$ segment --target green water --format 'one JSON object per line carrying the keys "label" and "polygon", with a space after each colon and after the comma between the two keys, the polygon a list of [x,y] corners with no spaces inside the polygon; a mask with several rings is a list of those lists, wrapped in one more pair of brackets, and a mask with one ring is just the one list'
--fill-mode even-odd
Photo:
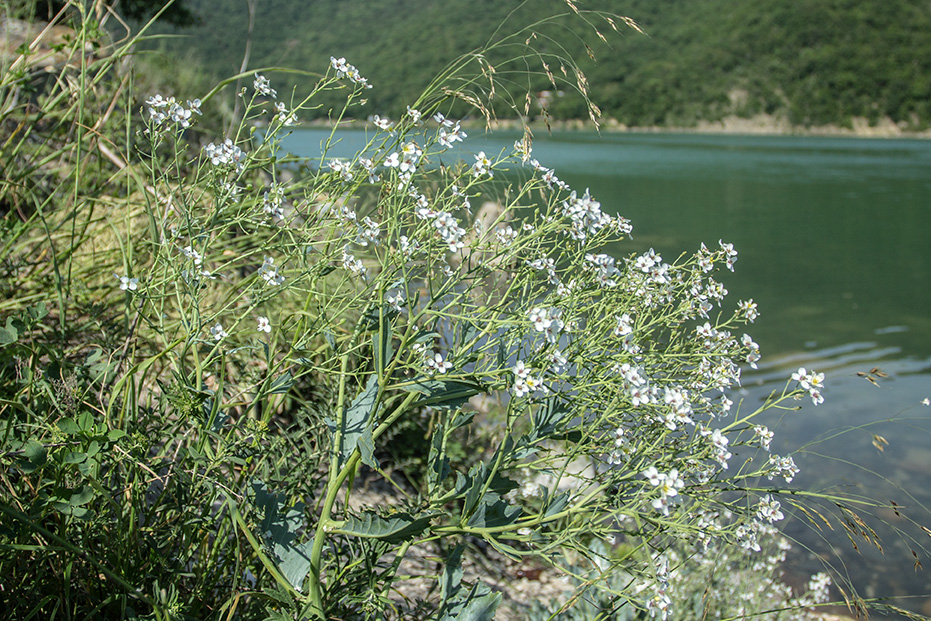
{"label": "green water", "polygon": [[[733,243],[740,253],[735,274],[723,277],[732,301],[753,297],[762,315],[748,331],[760,345],[764,357],[759,372],[744,376],[744,398],[752,402],[786,380],[799,365],[827,373],[826,403],[771,421],[777,432],[776,450],[783,453],[809,445],[795,457],[803,471],[796,481],[800,487],[854,493],[905,506],[912,519],[931,528],[931,408],[919,404],[931,391],[931,141],[804,137],[768,137],[568,132],[536,137],[533,156],[576,189],[589,188],[604,210],[622,214],[634,223],[633,239],[611,250],[619,256],[654,248],[668,260],[721,239]],[[849,575],[863,596],[931,595],[931,579],[913,569],[912,549],[929,572],[931,566],[931,538],[887,508],[872,512],[891,526],[870,521],[882,537],[884,556],[860,541],[856,553],[840,527],[822,533],[796,520],[785,528],[797,541],[788,569],[800,575],[820,570],[821,556]],[[309,130],[294,134],[285,146],[297,154],[318,157],[323,131]],[[466,148],[494,152],[509,149],[518,134],[470,135]],[[332,154],[347,156],[362,143],[361,132],[353,132]],[[890,378],[879,378],[879,388],[856,374],[879,366]],[[931,602],[922,598],[896,602],[916,610]],[[872,446],[874,433],[890,442],[882,453]],[[840,430],[870,425],[829,439]]]}

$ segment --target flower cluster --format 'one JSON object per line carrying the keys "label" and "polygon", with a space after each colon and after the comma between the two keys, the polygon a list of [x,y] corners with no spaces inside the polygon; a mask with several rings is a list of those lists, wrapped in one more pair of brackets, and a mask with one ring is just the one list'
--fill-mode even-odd
{"label": "flower cluster", "polygon": [[654,487],[658,489],[660,495],[651,502],[653,508],[667,516],[669,515],[669,511],[670,499],[678,496],[678,490],[684,486],[684,481],[679,476],[678,469],[672,469],[667,473],[659,473],[656,468],[652,466],[641,473],[650,483]]}
{"label": "flower cluster", "polygon": [[259,274],[267,284],[275,286],[280,285],[285,281],[285,277],[277,272],[274,266],[274,259],[270,257],[265,257],[261,266],[258,271]]}
{"label": "flower cluster", "polygon": [[347,78],[352,82],[360,85],[364,88],[372,88],[366,78],[362,77],[356,67],[347,63],[345,58],[341,57],[340,58],[330,57],[331,67],[335,70],[337,79]]}
{"label": "flower cluster", "polygon": [[824,386],[824,380],[825,376],[823,373],[809,372],[802,366],[798,371],[792,374],[791,378],[799,383],[799,386],[804,390],[808,390],[811,398],[814,405],[819,405],[824,402],[824,398],[821,392]]}
{"label": "flower cluster", "polygon": [[214,166],[233,166],[238,170],[242,170],[244,165],[245,154],[240,148],[233,143],[231,139],[227,139],[219,145],[211,143],[204,147],[204,151],[207,157]]}
{"label": "flower cluster", "polygon": [[192,114],[201,115],[201,99],[188,100],[185,107],[178,103],[174,97],[163,98],[159,93],[147,99],[149,121],[156,127],[165,125],[170,121],[182,129],[187,128],[191,125]]}

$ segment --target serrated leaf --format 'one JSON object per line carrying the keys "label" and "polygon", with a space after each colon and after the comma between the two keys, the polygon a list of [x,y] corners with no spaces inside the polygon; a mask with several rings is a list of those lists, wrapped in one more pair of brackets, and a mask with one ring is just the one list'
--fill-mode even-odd
{"label": "serrated leaf", "polygon": [[482,387],[478,384],[460,380],[451,380],[419,378],[411,384],[404,387],[405,390],[418,392],[426,396],[414,404],[414,406],[428,406],[436,408],[445,408],[454,409],[460,407],[472,397],[482,392]]}
{"label": "serrated leaf", "polygon": [[388,516],[382,516],[370,511],[366,511],[360,516],[352,516],[339,528],[334,530],[342,534],[364,538],[375,538],[391,544],[395,544],[411,540],[429,528],[430,520],[438,513],[434,512],[414,516],[406,512],[395,513]]}
{"label": "serrated leaf", "polygon": [[366,386],[345,411],[341,418],[340,431],[340,445],[338,449],[338,460],[340,467],[349,458],[355,449],[361,436],[369,427],[372,416],[374,412],[379,387],[377,374],[369,376]]}

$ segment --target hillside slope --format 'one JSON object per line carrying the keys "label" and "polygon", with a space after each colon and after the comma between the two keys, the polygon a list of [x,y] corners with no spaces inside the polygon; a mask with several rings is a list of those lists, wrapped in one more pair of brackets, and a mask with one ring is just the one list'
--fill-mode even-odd
{"label": "hillside slope", "polygon": [[[601,42],[578,18],[541,28],[535,45],[553,53],[565,50],[582,66],[592,87],[593,98],[606,115],[628,125],[690,125],[731,115],[771,114],[799,126],[834,124],[848,127],[855,116],[875,122],[886,117],[909,129],[926,129],[931,113],[931,0],[771,0],[765,4],[740,0],[633,0],[576,2],[582,10],[609,10],[633,17],[648,35],[623,28],[619,35],[600,22],[608,43]],[[503,21],[508,20],[502,31],[516,31],[546,14],[569,11],[560,0],[537,0],[523,4],[514,0],[258,0],[250,67],[279,66],[323,72],[331,55],[347,57],[375,86],[369,97],[370,113],[398,114],[450,60],[483,44]],[[245,1],[192,0],[188,3],[204,24],[176,30],[186,38],[171,40],[171,53],[202,64],[218,78],[238,71],[247,39],[248,15]],[[550,111],[558,118],[586,117],[582,100],[570,94],[555,98]],[[542,76],[533,80],[532,89],[547,89],[547,80]],[[296,84],[300,78],[281,76],[275,82]],[[579,37],[588,41],[596,60],[591,60]],[[529,66],[540,69],[532,58]]]}

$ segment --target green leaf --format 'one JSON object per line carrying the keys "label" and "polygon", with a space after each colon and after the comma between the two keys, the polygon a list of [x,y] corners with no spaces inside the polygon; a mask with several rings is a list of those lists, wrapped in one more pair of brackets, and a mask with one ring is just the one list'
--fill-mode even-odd
{"label": "green leaf", "polygon": [[377,375],[372,374],[369,378],[366,386],[345,411],[341,418],[340,433],[340,445],[338,449],[338,459],[340,467],[351,456],[363,434],[368,428],[370,431],[370,422],[375,408],[379,387]]}
{"label": "green leaf", "polygon": [[17,342],[18,338],[17,331],[8,323],[7,327],[0,327],[0,347],[9,345]]}
{"label": "green leaf", "polygon": [[392,328],[390,322],[387,322],[383,329],[373,333],[372,337],[376,371],[379,377],[383,377],[387,366],[393,357],[394,353],[392,346]]}
{"label": "green leaf", "polygon": [[72,492],[69,499],[69,504],[73,507],[80,506],[86,504],[92,500],[95,494],[93,487],[89,485],[85,485],[73,491]]}
{"label": "green leaf", "polygon": [[75,435],[80,433],[80,429],[75,421],[69,417],[60,419],[57,423],[57,425],[61,431],[63,433],[67,435]]}
{"label": "green leaf", "polygon": [[499,497],[496,493],[488,492],[467,522],[467,526],[478,528],[491,528],[505,526],[512,524],[520,517],[522,511],[519,506],[510,505]]}
{"label": "green leaf", "polygon": [[34,468],[38,468],[44,466],[47,461],[47,450],[43,444],[34,439],[30,438],[23,448],[25,456]]}
{"label": "green leaf", "polygon": [[442,453],[442,447],[445,433],[443,425],[440,423],[434,431],[428,458],[428,489],[433,490],[445,480],[450,473],[450,460]]}
{"label": "green leaf", "polygon": [[84,452],[78,451],[69,451],[64,453],[62,459],[62,463],[67,464],[76,464],[84,462],[87,458],[87,456]]}
{"label": "green leaf", "polygon": [[413,406],[430,406],[436,408],[445,408],[454,409],[460,407],[473,396],[482,393],[483,389],[480,384],[461,380],[428,379],[423,377],[417,379],[411,384],[403,388],[408,391],[416,391],[426,396],[417,402]]}
{"label": "green leaf", "polygon": [[304,503],[298,503],[288,508],[284,494],[270,493],[262,481],[256,480],[251,483],[255,493],[256,505],[262,511],[263,517],[260,527],[262,539],[276,561],[279,569],[292,587],[299,592],[310,568],[310,554],[313,543],[313,538],[301,544],[294,544],[298,531],[304,526],[303,513]]}
{"label": "green leaf", "polygon": [[111,442],[115,442],[120,439],[127,435],[126,432],[120,429],[114,429],[109,431],[107,435],[107,439]]}
{"label": "green leaf", "polygon": [[463,571],[461,565],[461,558],[465,547],[463,543],[459,543],[455,547],[448,555],[441,584],[441,610],[446,607],[448,601],[454,598],[459,592],[461,588],[461,580],[463,576]]}
{"label": "green leaf", "polygon": [[39,321],[47,316],[48,312],[45,302],[40,302],[34,307],[31,306],[27,308],[27,312],[33,321]]}
{"label": "green leaf", "polygon": [[375,449],[372,430],[371,426],[367,426],[359,438],[357,445],[360,451],[360,455],[362,463],[376,470],[380,468],[379,462],[374,456]]}
{"label": "green leaf", "polygon": [[390,544],[396,544],[413,539],[427,529],[432,518],[439,514],[435,512],[425,513],[416,517],[406,512],[395,513],[388,516],[381,516],[371,511],[366,511],[360,516],[352,516],[339,528],[333,530],[342,534],[364,538],[375,538]]}
{"label": "green leaf", "polygon": [[456,621],[491,621],[495,619],[495,612],[502,599],[501,593],[488,590],[487,592],[480,594],[478,590],[479,584],[475,585],[467,598],[465,605],[455,617]]}
{"label": "green leaf", "polygon": [[460,594],[447,608],[440,618],[440,621],[489,621],[495,619],[495,611],[501,600],[501,594],[492,592],[490,588],[477,581],[470,591],[464,597]]}
{"label": "green leaf", "polygon": [[278,376],[271,384],[268,391],[268,394],[284,394],[288,392],[293,385],[293,379],[290,371],[287,371],[283,374]]}
{"label": "green leaf", "polygon": [[549,517],[563,511],[568,504],[570,496],[570,492],[566,491],[551,500],[546,509],[544,516]]}

